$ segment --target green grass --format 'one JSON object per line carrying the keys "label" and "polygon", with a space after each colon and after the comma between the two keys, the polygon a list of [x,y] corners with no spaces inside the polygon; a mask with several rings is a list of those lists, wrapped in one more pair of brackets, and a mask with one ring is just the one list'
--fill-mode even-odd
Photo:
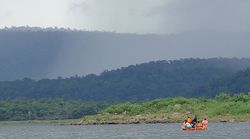
{"label": "green grass", "polygon": [[250,93],[246,94],[238,94],[233,96],[223,93],[212,99],[200,98],[189,98],[178,97],[174,98],[158,99],[137,104],[135,103],[123,103],[111,106],[105,109],[98,114],[93,116],[86,116],[82,118],[79,124],[92,124],[112,123],[128,123],[139,122],[156,121],[175,122],[179,122],[183,120],[187,116],[195,117],[193,116],[197,114],[198,120],[203,120],[201,119],[206,118],[212,121],[245,121],[250,119]]}

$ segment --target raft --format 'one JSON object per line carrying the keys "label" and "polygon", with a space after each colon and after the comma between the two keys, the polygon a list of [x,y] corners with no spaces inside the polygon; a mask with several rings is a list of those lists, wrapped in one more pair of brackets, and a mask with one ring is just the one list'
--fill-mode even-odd
{"label": "raft", "polygon": [[188,131],[202,131],[207,129],[205,128],[184,128],[181,130]]}

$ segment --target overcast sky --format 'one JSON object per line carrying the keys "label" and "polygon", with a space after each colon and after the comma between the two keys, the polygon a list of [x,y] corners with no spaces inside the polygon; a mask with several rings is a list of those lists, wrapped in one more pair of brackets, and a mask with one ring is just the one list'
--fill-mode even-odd
{"label": "overcast sky", "polygon": [[0,27],[21,26],[29,25],[29,26],[52,27],[50,26],[67,27],[88,30],[92,30],[141,33],[174,33],[198,30],[210,30],[238,32],[250,32],[250,0],[0,0]]}
{"label": "overcast sky", "polygon": [[[249,57],[250,47],[250,0],[0,0],[0,28],[6,27],[17,26],[61,27],[93,31],[93,30],[124,33],[134,33],[145,34],[149,33],[164,34],[168,35],[156,35],[153,37],[132,35],[129,39],[121,35],[108,35],[90,36],[76,40],[62,40],[62,46],[57,46],[58,49],[54,58],[49,61],[56,61],[48,66],[52,67],[51,73],[49,77],[60,76],[68,76],[76,74],[83,75],[91,73],[99,73],[107,69],[113,69],[134,64],[146,62],[154,60],[163,60],[199,57],[199,58],[222,57]],[[13,55],[11,50],[9,55]],[[7,46],[2,45],[3,48]]]}

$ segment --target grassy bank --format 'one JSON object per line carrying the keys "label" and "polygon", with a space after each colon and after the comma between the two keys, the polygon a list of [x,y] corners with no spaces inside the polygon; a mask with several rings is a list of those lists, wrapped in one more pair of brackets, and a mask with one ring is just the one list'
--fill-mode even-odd
{"label": "grassy bank", "polygon": [[119,124],[142,123],[155,123],[176,122],[180,122],[188,115],[192,117],[196,114],[201,121],[204,118],[206,118],[210,121],[249,121],[250,117],[250,93],[246,94],[238,94],[233,96],[223,93],[212,99],[200,98],[189,98],[189,99],[181,97],[162,99],[158,99],[151,101],[144,102],[139,104],[129,103],[124,103],[110,106],[98,114],[93,116],[85,116],[79,121],[73,124]]}

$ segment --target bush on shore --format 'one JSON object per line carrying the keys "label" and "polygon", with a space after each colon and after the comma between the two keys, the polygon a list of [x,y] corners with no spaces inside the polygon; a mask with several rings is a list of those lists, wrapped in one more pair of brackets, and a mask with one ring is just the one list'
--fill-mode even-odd
{"label": "bush on shore", "polygon": [[142,103],[124,103],[113,105],[105,109],[98,114],[93,116],[85,116],[81,122],[98,121],[130,120],[133,119],[138,118],[138,120],[142,119],[146,120],[159,119],[168,121],[173,122],[181,121],[188,115],[193,117],[196,114],[200,121],[204,118],[207,118],[213,121],[225,121],[234,120],[238,121],[243,120],[250,120],[250,93],[245,94],[241,93],[242,94],[230,95],[225,93],[221,93],[212,99],[202,98],[186,98],[180,97],[160,99],[156,99],[151,101],[147,101]]}

